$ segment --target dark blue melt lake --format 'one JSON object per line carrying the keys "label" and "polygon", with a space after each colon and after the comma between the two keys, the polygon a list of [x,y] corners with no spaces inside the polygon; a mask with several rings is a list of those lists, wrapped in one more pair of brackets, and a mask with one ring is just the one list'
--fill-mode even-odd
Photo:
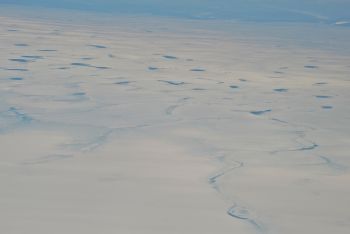
{"label": "dark blue melt lake", "polygon": [[165,55],[162,57],[168,59],[173,60],[177,59],[177,57],[169,55]]}
{"label": "dark blue melt lake", "polygon": [[8,79],[16,81],[19,81],[24,79],[20,77],[12,77]]}

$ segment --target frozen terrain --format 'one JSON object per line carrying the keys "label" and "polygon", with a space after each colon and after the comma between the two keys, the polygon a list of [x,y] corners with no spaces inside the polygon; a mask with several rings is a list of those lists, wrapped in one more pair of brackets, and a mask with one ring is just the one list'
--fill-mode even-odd
{"label": "frozen terrain", "polygon": [[44,18],[35,17],[35,13],[19,15],[2,9],[0,18],[0,232],[7,234],[104,234],[111,233],[140,234],[174,233],[189,234],[235,233],[244,234],[256,233],[287,234],[303,233],[316,234],[345,234],[350,232],[350,76],[350,28],[312,24],[253,24],[224,21],[200,21],[145,17],[98,17],[87,14],[70,12],[64,17],[56,18],[54,13]]}

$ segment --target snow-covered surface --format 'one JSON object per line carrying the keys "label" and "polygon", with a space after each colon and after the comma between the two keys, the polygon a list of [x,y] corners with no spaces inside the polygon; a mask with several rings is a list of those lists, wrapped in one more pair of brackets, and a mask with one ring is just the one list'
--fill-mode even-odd
{"label": "snow-covered surface", "polygon": [[[332,49],[338,38],[346,38],[349,32],[327,27],[314,29],[310,26],[291,25],[272,27],[267,25],[247,26],[236,23],[205,22],[129,17],[94,22],[90,17],[86,17],[87,24],[78,14],[76,21],[27,18],[16,18],[2,14],[0,21],[0,232],[10,234],[37,234],[170,233],[192,234],[233,233],[311,234],[348,233],[350,229],[349,147],[350,143],[350,78],[349,55]],[[302,41],[289,40],[294,34],[277,37],[280,27],[289,27],[302,36],[314,31],[317,44],[312,47]],[[317,37],[317,33],[337,37],[330,40],[326,37]],[[253,34],[254,27],[258,31],[272,32]]]}

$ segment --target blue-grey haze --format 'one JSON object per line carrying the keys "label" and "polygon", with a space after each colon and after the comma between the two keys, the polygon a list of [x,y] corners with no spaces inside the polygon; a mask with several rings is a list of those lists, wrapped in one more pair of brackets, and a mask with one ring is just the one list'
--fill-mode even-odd
{"label": "blue-grey haze", "polygon": [[232,19],[260,21],[303,21],[326,22],[331,22],[350,19],[350,0],[175,0],[80,0],[0,0],[0,4],[12,4],[30,6],[36,6],[97,11],[116,13],[145,14],[168,16],[173,16],[191,18],[201,18],[205,19],[209,18]]}

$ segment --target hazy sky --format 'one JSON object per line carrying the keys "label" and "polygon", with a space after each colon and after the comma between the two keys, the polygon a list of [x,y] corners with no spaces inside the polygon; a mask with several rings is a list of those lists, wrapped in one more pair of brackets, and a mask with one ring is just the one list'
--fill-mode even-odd
{"label": "hazy sky", "polygon": [[350,0],[0,0],[0,3],[54,7],[64,8],[114,12],[115,13],[135,13],[163,15],[198,18],[226,18],[246,20],[266,20],[283,21],[287,20],[292,21],[327,21],[346,20],[350,19]]}

